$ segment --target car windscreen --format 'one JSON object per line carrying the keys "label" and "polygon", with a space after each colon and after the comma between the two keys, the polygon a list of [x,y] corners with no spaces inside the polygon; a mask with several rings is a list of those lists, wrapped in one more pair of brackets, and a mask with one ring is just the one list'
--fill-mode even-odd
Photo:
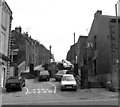
{"label": "car windscreen", "polygon": [[7,83],[18,83],[20,81],[17,79],[9,79],[8,78]]}
{"label": "car windscreen", "polygon": [[74,78],[71,76],[64,76],[62,79],[62,81],[74,81]]}
{"label": "car windscreen", "polygon": [[40,75],[49,75],[48,71],[42,71],[41,70]]}

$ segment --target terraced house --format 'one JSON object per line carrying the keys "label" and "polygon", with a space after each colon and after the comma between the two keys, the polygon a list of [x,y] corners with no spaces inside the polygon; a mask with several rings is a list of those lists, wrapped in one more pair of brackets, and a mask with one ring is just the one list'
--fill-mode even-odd
{"label": "terraced house", "polygon": [[92,76],[96,77],[99,81],[101,81],[105,86],[106,87],[113,90],[117,90],[118,88],[118,59],[118,53],[120,53],[119,47],[120,48],[117,43],[120,43],[120,31],[119,33],[120,25],[120,17],[118,17],[118,24],[115,22],[117,22],[117,18],[114,16],[102,15],[102,11],[99,10],[95,13],[93,22],[88,36],[87,42],[90,44],[92,44],[92,47],[90,47],[87,54],[88,54],[88,61],[89,71],[91,75]]}
{"label": "terraced house", "polygon": [[74,50],[75,50],[77,57],[77,62],[79,67],[85,63],[87,63],[88,69],[88,79],[89,77],[91,82],[91,79],[99,82],[102,83],[103,86],[111,90],[116,91],[117,91],[119,87],[119,83],[120,79],[118,75],[120,75],[118,67],[119,69],[120,67],[119,63],[120,53],[120,16],[116,17],[117,16],[102,15],[102,11],[100,10],[98,10],[94,15],[94,19],[92,23],[91,28],[89,32],[88,36],[84,37],[85,36],[80,36],[79,40],[78,38],[77,46],[72,45],[70,49],[67,54],[67,60],[71,61],[74,60]]}
{"label": "terraced house", "polygon": [[0,0],[0,76],[1,82],[0,80],[1,86],[2,87],[4,87],[6,81],[6,77],[7,78],[9,77],[9,73],[10,69],[9,71],[10,61],[10,50],[11,52],[10,47],[10,36],[11,28],[12,16],[12,12],[8,5],[4,0]]}
{"label": "terraced house", "polygon": [[31,70],[32,69],[34,68],[32,66],[37,66],[41,64],[48,63],[49,63],[50,57],[50,51],[42,44],[36,40],[32,39],[32,37],[26,32],[27,33],[22,33],[22,29],[19,25],[19,27],[16,27],[14,31],[13,29],[11,32],[11,47],[12,51],[10,56],[11,58],[11,66],[15,67],[14,68],[11,72],[13,72],[12,75],[20,75],[21,72],[23,72],[31,67],[32,67],[31,69],[30,70],[30,72],[34,71],[32,70]]}

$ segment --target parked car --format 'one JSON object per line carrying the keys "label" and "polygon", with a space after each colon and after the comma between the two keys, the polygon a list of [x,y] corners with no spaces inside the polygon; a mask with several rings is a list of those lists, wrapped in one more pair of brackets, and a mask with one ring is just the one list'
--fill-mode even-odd
{"label": "parked car", "polygon": [[63,75],[63,76],[61,80],[61,84],[60,85],[61,91],[67,89],[72,89],[76,91],[77,91],[77,83],[73,75],[74,74],[67,74]]}
{"label": "parked car", "polygon": [[56,81],[61,81],[61,77],[62,78],[64,74],[66,74],[68,70],[60,70],[55,74],[54,79],[55,77]]}
{"label": "parked car", "polygon": [[7,79],[5,87],[7,92],[8,92],[12,89],[20,89],[18,90],[22,91],[22,87],[25,87],[25,78],[24,78],[20,76],[14,76],[12,77],[11,77]]}
{"label": "parked car", "polygon": [[39,77],[39,81],[44,80],[49,81],[50,79],[50,75],[48,71],[49,70],[41,70],[40,73]]}

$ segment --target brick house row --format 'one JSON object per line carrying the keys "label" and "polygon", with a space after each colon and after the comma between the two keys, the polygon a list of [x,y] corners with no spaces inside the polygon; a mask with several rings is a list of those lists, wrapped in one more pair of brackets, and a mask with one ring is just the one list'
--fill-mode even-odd
{"label": "brick house row", "polygon": [[[75,50],[77,57],[77,62],[79,67],[79,69],[81,65],[87,63],[88,69],[88,73],[89,77],[95,78],[103,83],[107,88],[115,90],[118,89],[118,79],[119,81],[118,74],[118,60],[119,62],[118,55],[118,49],[120,54],[120,46],[117,45],[120,43],[120,23],[120,19],[118,16],[118,25],[116,22],[116,17],[114,16],[102,15],[102,11],[98,10],[94,15],[94,19],[89,33],[88,36],[80,36],[79,38],[76,46],[74,46],[76,51]],[[70,49],[67,55],[67,60],[70,60],[68,59],[73,57],[71,55],[72,54],[74,49]],[[73,60],[75,59],[72,59],[69,61]]]}
{"label": "brick house row", "polygon": [[22,33],[22,28],[20,27],[16,27],[15,30],[12,30],[11,35],[11,45],[12,51],[10,57],[11,55],[11,66],[14,66],[15,69],[13,71],[15,72],[11,75],[20,75],[20,71],[21,72],[19,69],[21,68],[18,68],[18,72],[15,71],[17,71],[16,68],[17,67],[22,63],[23,63],[24,69],[25,70],[27,70],[30,66],[30,64],[34,64],[34,66],[35,66],[45,63],[49,63],[50,59],[50,51],[45,47],[37,41],[31,38],[32,37],[27,34],[29,33],[23,33],[22,35],[21,31]]}

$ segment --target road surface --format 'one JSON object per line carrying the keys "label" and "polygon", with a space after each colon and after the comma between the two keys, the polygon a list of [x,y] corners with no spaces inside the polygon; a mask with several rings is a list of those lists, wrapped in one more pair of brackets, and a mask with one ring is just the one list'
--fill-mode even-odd
{"label": "road surface", "polygon": [[79,88],[78,89],[77,91],[61,91],[60,88],[60,82],[56,82],[53,78],[48,82],[43,81],[41,82],[37,81],[37,79],[27,79],[26,81],[26,85],[23,89],[22,91],[16,91],[6,92],[4,89],[2,92],[2,105],[118,105],[118,97],[117,93],[113,92],[106,91],[97,89],[84,90]]}

